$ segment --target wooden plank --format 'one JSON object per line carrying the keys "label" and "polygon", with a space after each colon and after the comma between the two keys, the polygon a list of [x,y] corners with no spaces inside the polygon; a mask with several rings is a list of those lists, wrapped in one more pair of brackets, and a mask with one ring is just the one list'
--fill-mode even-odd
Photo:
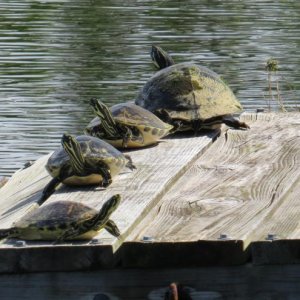
{"label": "wooden plank", "polygon": [[[284,196],[280,204],[273,210],[270,213],[264,220],[261,227],[257,228],[253,238],[254,241],[251,246],[251,250],[254,264],[283,264],[300,263],[299,251],[300,247],[300,226],[299,222],[300,218],[300,205],[299,201],[300,189],[300,180],[298,179],[291,188]],[[300,166],[300,160],[296,160],[294,162]]]}
{"label": "wooden plank", "polygon": [[72,300],[108,299],[115,300],[135,300],[139,299],[160,300],[164,298],[168,285],[172,282],[180,282],[191,290],[192,299],[210,300],[228,299],[232,300],[236,299],[298,299],[300,292],[299,282],[300,278],[299,266],[295,265],[271,266],[255,266],[248,264],[243,266],[227,267],[214,267],[170,269],[125,269],[103,270],[91,272],[58,272],[4,275],[0,276],[1,299],[16,299],[29,300],[33,298],[47,300],[57,299]]}
{"label": "wooden plank", "polygon": [[[118,226],[122,234],[121,239],[116,239],[104,231],[96,237],[92,244],[74,242],[61,245],[53,245],[46,242],[27,242],[24,246],[10,242],[5,242],[0,245],[1,256],[3,260],[0,264],[0,272],[60,270],[73,270],[92,267],[110,266],[114,263],[113,255],[131,231],[170,188],[182,174],[209,146],[217,133],[215,132],[208,135],[199,137],[188,137],[178,136],[164,140],[156,146],[129,152],[137,168],[134,172],[125,171],[116,177],[112,185],[105,189],[95,187],[73,188],[63,186],[46,201],[69,200],[75,200],[99,209],[105,200],[114,194],[118,193],[122,194],[122,202],[118,209],[113,213],[112,218]],[[38,199],[42,189],[51,178],[43,169],[48,157],[42,157],[32,167],[16,173],[0,191],[0,212],[2,212],[0,223],[1,228],[10,227],[13,222],[21,217],[30,204]]]}
{"label": "wooden plank", "polygon": [[28,168],[18,170],[10,179],[0,190],[0,220],[1,228],[6,228],[11,226],[12,222],[21,217],[31,204],[39,199],[41,191],[45,185],[49,182],[50,178],[48,174],[45,169],[45,165],[50,155],[51,154],[42,157],[35,162],[34,165]]}
{"label": "wooden plank", "polygon": [[[243,114],[242,119],[250,125],[251,129],[247,131],[229,129],[190,167],[140,224],[135,229],[129,236],[123,249],[123,263],[127,266],[134,266],[141,262],[148,261],[155,264],[157,252],[152,250],[160,244],[167,243],[186,243],[186,255],[181,256],[181,265],[185,261],[192,263],[192,258],[189,254],[188,248],[194,253],[195,244],[199,245],[197,249],[199,256],[203,255],[204,259],[198,258],[194,262],[201,265],[212,261],[217,257],[216,263],[241,263],[247,258],[246,251],[249,244],[257,238],[256,234],[257,230],[264,236],[269,232],[270,228],[263,230],[265,220],[272,222],[274,212],[284,203],[287,196],[295,185],[299,184],[300,169],[299,164],[300,158],[299,113],[290,113],[286,114]],[[297,222],[297,235],[292,238],[298,238],[299,205],[290,207],[287,203],[284,207],[287,211],[282,216],[281,221],[289,223],[291,214],[294,224],[294,230]],[[167,251],[160,250],[158,265],[165,261],[167,265],[177,266],[180,253],[170,252],[166,247]],[[137,251],[137,243],[141,243],[145,237],[148,242],[141,246],[141,252]],[[228,251],[228,242],[236,246],[234,254]],[[218,247],[214,250],[209,246],[212,241],[219,241]],[[287,236],[291,227],[285,226]],[[228,240],[220,238],[226,233]]]}
{"label": "wooden plank", "polygon": [[300,179],[299,172],[293,172],[294,167],[300,169],[300,115],[291,121],[290,125],[294,127],[294,136],[289,143],[284,145],[286,149],[286,153],[278,163],[281,167],[283,172],[286,172],[287,180],[292,179],[292,184],[285,194],[278,195],[278,191],[281,187],[279,186],[274,189],[274,199],[280,197],[280,201],[277,201],[277,205],[272,205],[268,214],[253,233],[252,238],[253,242],[251,246],[252,259],[254,264],[283,264],[300,263],[299,251],[300,247],[300,205],[299,201],[300,189]]}

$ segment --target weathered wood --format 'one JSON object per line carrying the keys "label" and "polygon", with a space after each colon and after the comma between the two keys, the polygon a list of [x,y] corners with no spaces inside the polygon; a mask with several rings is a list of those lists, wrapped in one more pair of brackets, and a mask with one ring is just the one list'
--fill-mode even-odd
{"label": "weathered wood", "polygon": [[29,300],[33,298],[47,300],[57,299],[74,300],[108,299],[113,300],[162,300],[168,285],[172,282],[180,282],[191,289],[191,294],[195,300],[209,299],[248,300],[256,299],[260,300],[267,299],[298,299],[300,294],[300,277],[299,266],[295,265],[271,266],[253,266],[250,264],[242,266],[226,267],[184,268],[170,269],[125,269],[103,270],[91,272],[45,273],[33,274],[0,275],[0,290],[2,299],[16,299]]}
{"label": "weathered wood", "polygon": [[[113,265],[113,254],[131,231],[170,188],[182,174],[205,150],[212,142],[217,133],[210,133],[210,135],[198,137],[178,137],[164,140],[157,146],[129,152],[137,168],[134,172],[126,171],[116,177],[112,185],[105,189],[94,187],[74,188],[63,186],[56,191],[47,201],[70,200],[81,202],[99,209],[105,201],[112,195],[118,193],[122,194],[122,200],[121,204],[111,217],[118,226],[122,234],[121,239],[116,239],[104,231],[98,235],[92,244],[74,242],[61,245],[53,245],[46,242],[32,242],[16,249],[16,244],[5,242],[0,245],[1,256],[3,260],[0,264],[0,272],[26,271],[61,270],[73,270],[92,267]],[[1,211],[0,224],[1,228],[6,228],[11,226],[13,222],[21,217],[32,202],[37,201],[43,188],[50,179],[44,168],[48,157],[42,157],[32,166],[15,174],[10,180],[0,191],[0,213]]]}
{"label": "weathered wood", "polygon": [[[252,258],[254,264],[277,264],[300,263],[299,248],[300,250],[300,225],[299,221],[300,217],[300,205],[299,201],[300,195],[300,180],[298,179],[287,193],[283,197],[281,202],[276,209],[272,210],[268,216],[264,220],[262,226],[257,229],[253,237],[253,242],[251,246]],[[293,155],[294,162],[300,167],[299,153],[300,149],[298,149],[298,155]],[[298,139],[300,139],[300,130],[299,132]]]}
{"label": "weathered wood", "polygon": [[[112,266],[120,258],[122,266],[184,266],[241,264],[253,257],[255,263],[299,263],[299,224],[300,208],[298,202],[300,191],[300,156],[299,113],[277,114],[258,114],[244,114],[241,119],[250,124],[251,129],[246,131],[225,128],[225,132],[212,144],[212,139],[217,135],[198,137],[178,137],[171,139],[166,139],[157,146],[130,152],[131,157],[138,168],[135,172],[125,171],[115,178],[114,183],[106,190],[96,187],[74,188],[62,186],[47,201],[68,200],[77,200],[98,209],[113,194],[120,193],[123,199],[119,208],[111,216],[122,232],[122,239],[116,239],[102,231],[93,242],[75,242],[55,245],[45,242],[29,242],[25,245],[16,244],[13,240],[0,244],[0,272],[60,270],[74,270]],[[47,157],[43,157],[30,168],[17,172],[0,191],[0,228],[9,227],[15,220],[20,218],[31,203],[37,200],[43,187],[51,179],[44,169]],[[277,234],[280,240],[271,242],[265,239],[270,234]]]}
{"label": "weathered wood", "polygon": [[[177,265],[181,253],[174,250],[178,243],[185,244],[185,253],[180,260],[191,263],[192,257],[196,256],[195,244],[200,245],[197,249],[199,256],[204,255],[204,260],[194,258],[195,263],[204,264],[211,261],[218,253],[219,263],[240,263],[247,258],[244,251],[252,241],[263,238],[271,232],[275,232],[283,236],[299,239],[299,221],[300,213],[299,204],[295,204],[299,198],[300,170],[299,166],[300,156],[299,113],[291,114],[244,114],[242,119],[250,124],[251,129],[247,131],[229,129],[192,165],[164,196],[161,200],[131,234],[123,248],[123,263],[127,266],[139,266],[150,260],[151,264],[157,262],[159,266],[164,262],[168,265]],[[158,244],[173,243],[175,247],[167,247],[165,252],[161,246],[159,254],[159,260],[156,260]],[[152,238],[152,242],[140,246],[141,252],[136,245],[146,236]],[[228,242],[237,247],[234,253],[228,253]],[[217,249],[211,249],[209,241],[219,241]],[[225,243],[220,239],[224,233],[229,236]],[[292,194],[297,185],[298,190]],[[273,217],[279,218],[277,223]],[[263,251],[267,250],[266,246]]]}

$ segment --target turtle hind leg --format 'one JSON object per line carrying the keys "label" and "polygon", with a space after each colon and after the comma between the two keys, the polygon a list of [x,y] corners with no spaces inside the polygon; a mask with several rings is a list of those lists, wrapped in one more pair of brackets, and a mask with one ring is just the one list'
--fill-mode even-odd
{"label": "turtle hind leg", "polygon": [[238,129],[249,129],[250,127],[249,125],[244,122],[240,121],[237,119],[231,116],[223,118],[223,123],[230,127],[232,127]]}
{"label": "turtle hind leg", "polygon": [[45,187],[42,192],[42,194],[40,198],[35,202],[31,203],[27,209],[26,210],[26,214],[29,213],[30,213],[36,209],[37,209],[53,194],[57,186],[61,183],[61,179],[55,178],[53,178]]}
{"label": "turtle hind leg", "polygon": [[80,235],[76,228],[69,228],[71,229],[67,230],[56,239],[53,243],[53,245],[55,245],[63,242],[69,239],[70,240],[74,239],[75,238]]}
{"label": "turtle hind leg", "polygon": [[37,202],[38,205],[41,206],[54,192],[56,188],[61,182],[62,180],[59,178],[53,178],[45,187],[43,190],[42,194],[40,198]]}
{"label": "turtle hind leg", "polygon": [[6,229],[0,229],[0,240],[11,237],[14,237],[17,232],[16,231],[14,228],[10,228]]}

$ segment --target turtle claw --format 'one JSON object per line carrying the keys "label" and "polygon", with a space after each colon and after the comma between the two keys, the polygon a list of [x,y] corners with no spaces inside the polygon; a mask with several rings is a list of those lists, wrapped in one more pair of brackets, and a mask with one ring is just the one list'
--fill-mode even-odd
{"label": "turtle claw", "polygon": [[250,129],[250,126],[244,122],[239,122],[240,124],[240,128],[249,129]]}
{"label": "turtle claw", "polygon": [[130,169],[132,172],[135,168],[136,169],[138,168],[134,165],[132,160],[130,156],[128,155],[124,155],[125,157],[128,161],[126,165],[126,167]]}
{"label": "turtle claw", "polygon": [[101,183],[100,184],[101,187],[106,188],[112,183],[112,180],[110,179],[103,179]]}

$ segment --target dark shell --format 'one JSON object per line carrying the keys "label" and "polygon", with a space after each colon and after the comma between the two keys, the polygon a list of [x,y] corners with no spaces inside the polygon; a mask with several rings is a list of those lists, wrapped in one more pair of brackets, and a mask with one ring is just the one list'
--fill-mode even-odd
{"label": "dark shell", "polygon": [[83,204],[77,202],[67,201],[56,201],[58,202],[53,202],[46,205],[42,206],[35,210],[27,214],[17,222],[13,225],[16,227],[23,228],[28,227],[45,228],[52,229],[59,228],[63,229],[63,227],[68,225],[74,222],[77,223],[90,219],[95,216],[98,212],[94,209]]}
{"label": "dark shell", "polygon": [[229,88],[216,73],[207,68],[190,63],[181,63],[163,69],[155,74],[145,85],[137,98],[135,103],[153,112],[163,109],[169,112],[171,118],[181,118],[187,120],[199,119],[204,120],[220,116],[241,112],[242,106]]}

